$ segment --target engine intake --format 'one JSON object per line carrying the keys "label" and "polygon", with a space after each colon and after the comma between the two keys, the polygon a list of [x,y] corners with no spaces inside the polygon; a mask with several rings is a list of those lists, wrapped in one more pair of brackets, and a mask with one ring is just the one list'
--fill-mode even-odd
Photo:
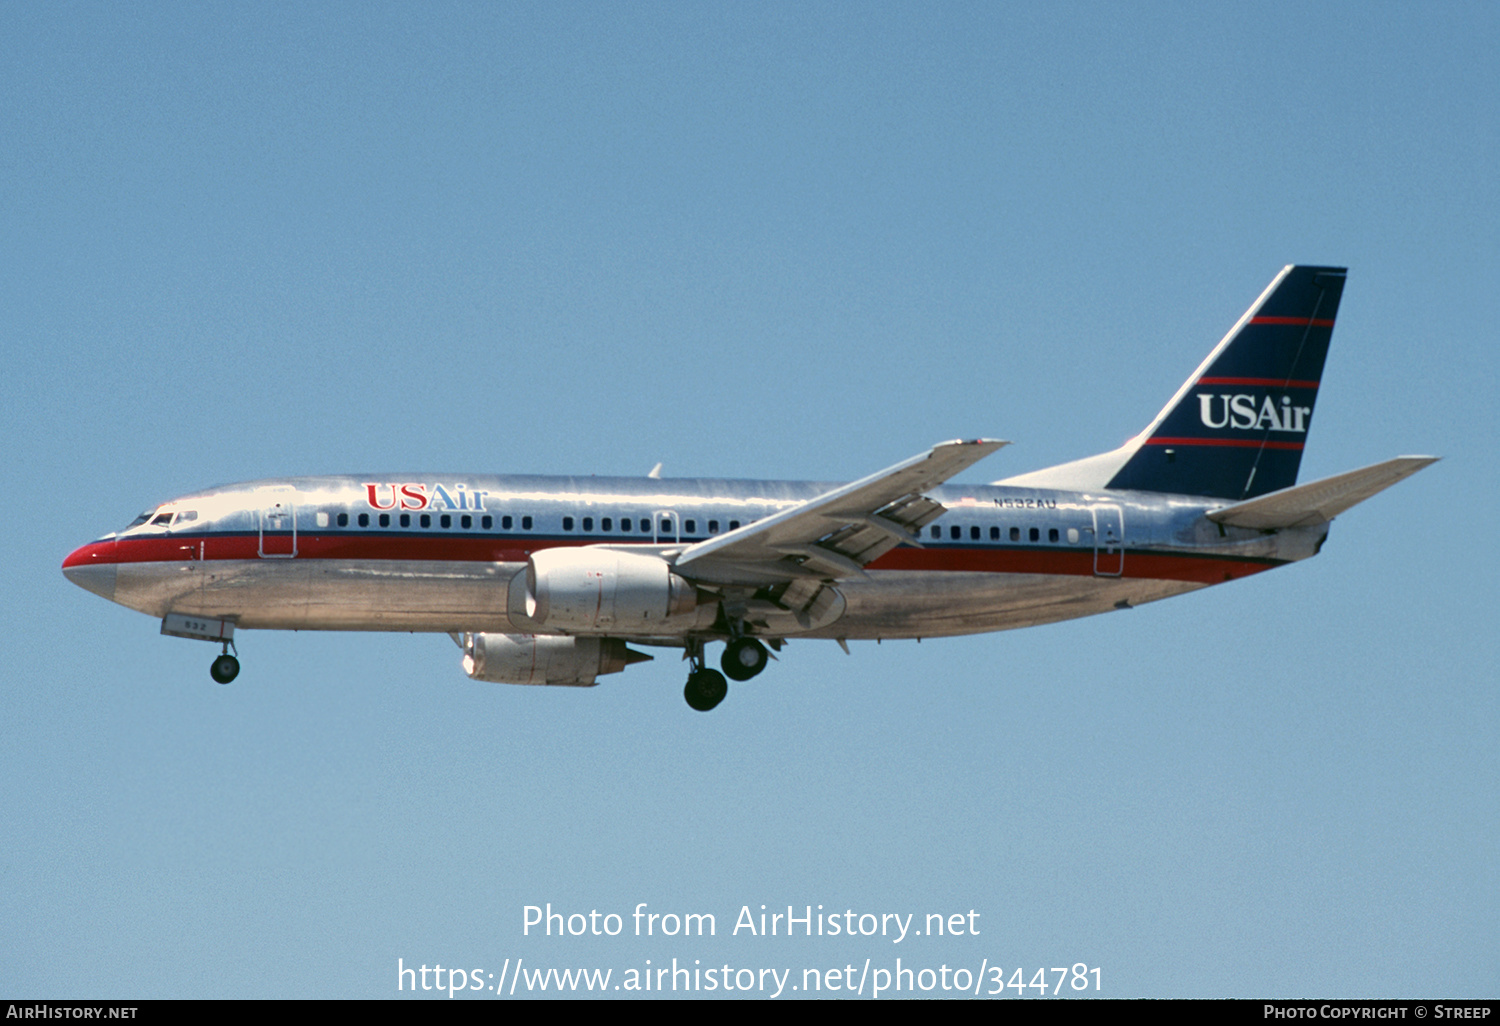
{"label": "engine intake", "polygon": [[697,590],[690,582],[672,571],[668,563],[656,556],[592,548],[551,548],[532,554],[526,572],[525,616],[532,622],[556,630],[594,632],[654,630],[670,617],[692,613],[698,605]]}
{"label": "engine intake", "polygon": [[491,682],[532,685],[593,686],[598,675],[620,672],[629,664],[650,660],[652,656],[629,649],[621,639],[595,637],[569,637],[482,633],[464,635],[462,667],[471,679]]}

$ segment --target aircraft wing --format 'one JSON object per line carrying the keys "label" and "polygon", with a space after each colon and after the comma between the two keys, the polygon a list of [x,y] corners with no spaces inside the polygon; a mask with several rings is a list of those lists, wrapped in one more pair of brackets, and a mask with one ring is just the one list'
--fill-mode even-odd
{"label": "aircraft wing", "polygon": [[784,511],[686,548],[676,560],[676,571],[702,582],[758,586],[792,581],[825,582],[864,574],[863,567],[902,543],[917,545],[916,532],[943,513],[944,507],[923,494],[1009,442],[981,439],[940,443],[924,453]]}
{"label": "aircraft wing", "polygon": [[1405,456],[1309,483],[1291,487],[1207,513],[1208,519],[1222,524],[1264,530],[1312,525],[1329,521],[1339,514],[1437,461],[1439,457]]}

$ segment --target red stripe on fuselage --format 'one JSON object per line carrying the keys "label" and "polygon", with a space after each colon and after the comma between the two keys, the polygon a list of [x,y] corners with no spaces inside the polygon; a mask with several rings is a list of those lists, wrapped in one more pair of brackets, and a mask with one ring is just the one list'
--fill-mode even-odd
{"label": "red stripe on fuselage", "polygon": [[[1093,549],[932,549],[897,548],[868,566],[873,570],[972,572],[1076,576],[1095,576],[1095,553]],[[1280,560],[1247,560],[1203,554],[1141,552],[1126,549],[1123,577],[1182,581],[1212,584],[1246,576],[1280,565]]]}
{"label": "red stripe on fuselage", "polygon": [[83,566],[115,564],[121,562],[117,555],[116,547],[113,541],[107,542],[96,542],[85,545],[75,550],[66,557],[62,565],[62,569]]}
{"label": "red stripe on fuselage", "polygon": [[[537,544],[527,539],[453,535],[297,534],[296,559],[314,559],[523,562],[534,549],[559,544],[589,544],[583,541],[550,541]],[[260,559],[262,541],[258,534],[211,534],[195,536],[150,537],[97,542],[79,548],[65,560],[63,567],[109,563],[171,562]],[[284,558],[292,550],[291,534],[268,534],[265,540],[274,558]]]}
{"label": "red stripe on fuselage", "polygon": [[[552,547],[597,544],[603,539],[514,538],[352,534],[298,535],[296,560],[382,560],[522,563],[535,551]],[[896,548],[868,566],[873,570],[1094,576],[1095,556],[1093,548],[953,547]],[[62,566],[163,563],[176,564],[198,561],[200,550],[204,561],[259,560],[260,536],[227,534],[126,539],[91,543],[70,554]],[[1278,560],[1248,560],[1210,554],[1170,553],[1126,550],[1124,577],[1183,581],[1209,584],[1246,576],[1281,564]],[[290,535],[274,536],[290,550]]]}

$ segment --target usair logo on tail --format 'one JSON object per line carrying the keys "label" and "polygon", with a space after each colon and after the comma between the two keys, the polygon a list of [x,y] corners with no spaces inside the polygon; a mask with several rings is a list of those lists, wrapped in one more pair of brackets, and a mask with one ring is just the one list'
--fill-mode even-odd
{"label": "usair logo on tail", "polygon": [[1294,405],[1291,397],[1282,394],[1279,407],[1270,395],[1263,396],[1257,408],[1257,396],[1243,393],[1229,394],[1197,393],[1201,423],[1210,429],[1270,430],[1305,434],[1313,407]]}

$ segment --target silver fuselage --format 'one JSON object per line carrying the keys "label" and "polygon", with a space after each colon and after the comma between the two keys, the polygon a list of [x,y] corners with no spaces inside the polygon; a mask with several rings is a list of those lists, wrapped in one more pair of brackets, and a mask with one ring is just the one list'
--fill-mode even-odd
{"label": "silver fuselage", "polygon": [[[83,546],[68,557],[63,570],[76,584],[155,618],[177,613],[223,620],[247,629],[513,632],[534,630],[515,607],[515,586],[532,553],[557,546],[609,545],[672,558],[685,547],[805,502],[838,486],[825,483],[745,480],[382,474],[265,480],[201,491],[159,506],[141,523]],[[1220,526],[1204,518],[1223,500],[1125,491],[1072,492],[986,485],[949,485],[928,492],[947,512],[921,530],[919,544],[900,545],[837,586],[845,601],[836,619],[802,628],[788,622],[761,629],[764,635],[857,639],[931,637],[1009,629],[1074,618],[1181,594],[1315,554],[1328,525],[1267,532]],[[657,626],[644,641],[718,637],[711,611]]]}

